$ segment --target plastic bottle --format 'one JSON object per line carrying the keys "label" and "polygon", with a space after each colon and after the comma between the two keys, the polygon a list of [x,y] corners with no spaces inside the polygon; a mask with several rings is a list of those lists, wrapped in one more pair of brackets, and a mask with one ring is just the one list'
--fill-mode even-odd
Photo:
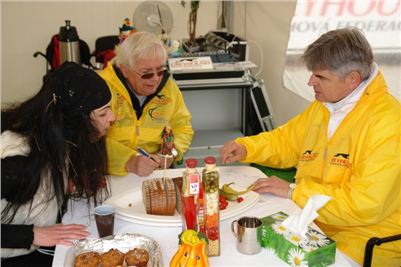
{"label": "plastic bottle", "polygon": [[219,206],[219,176],[218,171],[216,167],[216,161],[215,157],[209,156],[204,159],[205,165],[202,174],[202,180],[204,193],[205,209],[205,225],[206,235],[208,239],[208,245],[207,250],[208,256],[220,256],[220,221],[219,217],[220,213]]}
{"label": "plastic bottle", "polygon": [[182,212],[181,212],[183,219],[183,230],[192,229],[197,231],[197,223],[198,201],[199,187],[200,180],[200,176],[196,169],[198,162],[196,159],[188,159],[184,162],[186,163],[186,169],[183,174],[182,195]]}

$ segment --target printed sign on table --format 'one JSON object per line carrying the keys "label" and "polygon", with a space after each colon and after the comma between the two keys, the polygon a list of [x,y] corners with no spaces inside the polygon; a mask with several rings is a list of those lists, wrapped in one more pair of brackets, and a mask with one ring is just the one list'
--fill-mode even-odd
{"label": "printed sign on table", "polygon": [[174,58],[170,58],[168,59],[169,65],[170,70],[173,71],[194,70],[209,70],[213,69],[213,64],[210,56],[206,56],[204,57],[194,57]]}

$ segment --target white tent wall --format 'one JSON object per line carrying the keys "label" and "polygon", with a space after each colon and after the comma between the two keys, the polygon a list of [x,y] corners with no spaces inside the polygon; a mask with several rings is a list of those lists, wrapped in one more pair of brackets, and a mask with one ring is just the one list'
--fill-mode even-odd
{"label": "white tent wall", "polygon": [[[88,43],[89,47],[93,51],[96,38],[100,36],[118,34],[118,27],[122,25],[124,17],[131,18],[140,1],[28,1],[1,1],[1,104],[24,100],[32,95],[40,88],[43,76],[46,70],[46,63],[44,58],[34,58],[33,53],[37,51],[44,52],[50,40],[51,36],[59,31],[60,26],[64,26],[64,20],[69,19],[76,28],[81,39]],[[261,57],[259,49],[255,42],[259,44],[263,51],[263,68],[257,78],[263,78],[273,107],[275,119],[278,125],[283,123],[301,111],[309,103],[283,87],[282,76],[285,60],[285,52],[288,39],[290,22],[295,9],[295,0],[289,1],[234,1],[233,12],[233,33],[249,41],[250,53],[250,59],[260,66]],[[197,35],[202,35],[216,28],[219,1],[202,1],[198,13]],[[180,1],[165,1],[174,14],[174,26],[170,36],[176,39],[187,38],[187,23],[189,8],[182,8]]]}
{"label": "white tent wall", "polygon": [[287,45],[290,33],[290,26],[292,17],[295,11],[296,0],[274,1],[234,1],[233,31],[245,39],[249,41],[250,51],[250,59],[260,67],[262,58],[258,44],[262,50],[263,56],[263,68],[257,78],[263,79],[271,102],[274,115],[274,119],[277,125],[281,125],[302,111],[309,103],[309,102],[285,88],[282,80],[285,62]]}

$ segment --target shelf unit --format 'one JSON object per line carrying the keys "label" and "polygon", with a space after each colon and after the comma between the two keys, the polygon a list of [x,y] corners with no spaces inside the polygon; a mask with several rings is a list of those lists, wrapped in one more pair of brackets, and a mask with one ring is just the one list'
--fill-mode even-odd
{"label": "shelf unit", "polygon": [[249,89],[254,85],[248,69],[239,70],[241,69],[218,69],[220,70],[206,71],[190,71],[186,72],[180,71],[171,73],[181,91],[216,90],[241,90],[241,96],[240,111],[241,115],[240,130],[245,136],[248,131],[247,115],[247,107],[249,104]]}

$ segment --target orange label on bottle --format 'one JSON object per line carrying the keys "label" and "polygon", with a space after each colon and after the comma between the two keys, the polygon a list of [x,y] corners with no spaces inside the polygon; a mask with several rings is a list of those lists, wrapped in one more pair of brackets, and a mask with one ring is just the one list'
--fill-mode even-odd
{"label": "orange label on bottle", "polygon": [[188,184],[187,192],[189,192],[189,195],[197,195],[199,192],[199,181],[200,179],[199,174],[195,173],[196,174],[189,174],[188,177]]}

